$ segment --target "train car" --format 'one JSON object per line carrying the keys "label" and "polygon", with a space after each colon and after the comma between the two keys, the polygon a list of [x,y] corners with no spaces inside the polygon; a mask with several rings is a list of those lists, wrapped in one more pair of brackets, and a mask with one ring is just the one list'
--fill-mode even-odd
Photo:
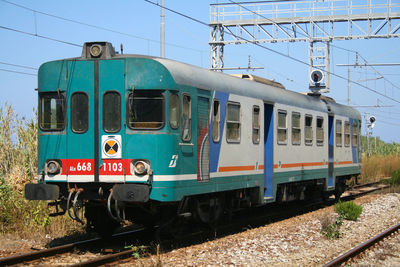
{"label": "train car", "polygon": [[360,137],[361,117],[357,110],[337,103],[329,98],[317,95],[305,95],[290,91],[275,82],[246,77],[236,77],[163,58],[135,55],[116,54],[111,44],[106,42],[84,43],[81,57],[47,62],[40,67],[38,77],[39,110],[38,165],[39,174],[37,183],[25,185],[25,197],[31,200],[48,200],[60,210],[56,215],[68,212],[73,220],[84,221],[79,212],[83,206],[88,227],[100,232],[112,231],[122,220],[145,224],[158,224],[177,217],[189,218],[205,223],[214,222],[226,213],[239,208],[322,196],[339,195],[343,192],[346,180],[361,173]]}

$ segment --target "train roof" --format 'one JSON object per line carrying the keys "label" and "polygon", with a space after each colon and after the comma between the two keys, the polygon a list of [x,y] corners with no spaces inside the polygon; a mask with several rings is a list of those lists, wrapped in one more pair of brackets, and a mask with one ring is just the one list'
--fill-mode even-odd
{"label": "train roof", "polygon": [[261,99],[268,103],[280,103],[293,106],[340,115],[361,119],[361,115],[356,109],[336,103],[328,98],[323,96],[313,95],[315,96],[306,95],[288,90],[284,90],[280,87],[257,82],[228,75],[223,73],[212,71],[195,66],[163,58],[158,58],[154,57],[153,59],[159,62],[170,72],[176,83],[181,84],[188,85],[202,89],[210,90],[211,89],[228,93]]}
{"label": "train roof", "polygon": [[[207,90],[214,90],[244,96],[255,98],[263,100],[267,103],[279,103],[317,111],[325,112],[355,118],[361,119],[361,115],[356,109],[336,103],[327,97],[314,95],[315,96],[306,95],[288,90],[284,90],[282,85],[272,82],[268,83],[264,82],[260,82],[255,79],[251,80],[237,77],[219,72],[213,71],[188,64],[164,58],[150,56],[130,54],[112,54],[104,59],[118,59],[143,58],[156,61],[165,67],[177,84],[185,85]],[[72,58],[65,60],[88,60],[83,51],[82,57]]]}

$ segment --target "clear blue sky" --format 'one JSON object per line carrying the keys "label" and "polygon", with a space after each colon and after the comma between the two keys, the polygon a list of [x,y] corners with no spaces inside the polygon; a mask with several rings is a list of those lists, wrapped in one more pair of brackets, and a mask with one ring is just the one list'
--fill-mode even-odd
{"label": "clear blue sky", "polygon": [[[160,56],[160,8],[142,0],[128,1],[108,1],[102,0],[94,1],[6,0],[39,12],[34,12],[0,0],[0,27],[6,27],[28,33],[35,34],[79,45],[87,41],[107,41],[112,43],[119,52],[121,42],[124,46],[124,53]],[[0,28],[1,47],[0,52],[0,107],[6,102],[12,105],[20,116],[33,117],[33,108],[37,108],[37,95],[34,90],[37,86],[37,70],[7,65],[2,63],[21,65],[37,69],[44,62],[59,59],[80,56],[82,48],[75,46]],[[225,47],[225,67],[245,67],[248,63],[248,55],[252,57],[252,66],[265,67],[254,74],[282,82],[287,89],[302,92],[308,91],[308,68],[287,58],[253,45],[231,45]],[[209,45],[210,29],[205,26],[165,10],[166,20],[166,57],[207,68],[210,64]],[[400,104],[370,92],[356,85],[351,85],[351,105],[364,106],[372,106],[378,104],[391,107],[379,108],[359,108],[360,112],[372,114],[378,118],[373,134],[388,142],[400,142]],[[400,63],[400,38],[379,39],[344,41],[334,41],[332,45],[358,51],[369,63]],[[394,67],[375,67],[386,79],[370,80],[379,76],[370,68],[351,68],[351,79],[356,81],[369,79],[360,83],[400,101],[400,66]],[[209,5],[217,1],[181,1],[165,0],[165,6],[205,22],[209,22]],[[265,46],[308,63],[308,43],[282,43],[280,44],[265,44]],[[355,54],[331,47],[331,71],[347,78],[347,67],[337,67],[336,64],[355,63]],[[347,103],[347,81],[332,76],[330,96],[340,103]],[[100,27],[95,28],[45,15],[40,12]],[[107,31],[99,28],[107,28],[124,34]],[[9,72],[4,70],[28,73],[32,75]]]}

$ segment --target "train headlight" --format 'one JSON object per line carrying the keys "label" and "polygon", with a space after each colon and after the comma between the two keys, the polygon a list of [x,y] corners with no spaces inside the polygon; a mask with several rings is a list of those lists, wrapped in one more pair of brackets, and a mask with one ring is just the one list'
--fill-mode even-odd
{"label": "train headlight", "polygon": [[134,170],[137,175],[144,175],[148,173],[149,173],[150,166],[149,165],[147,162],[140,160],[141,161],[136,161],[134,164]]}
{"label": "train headlight", "polygon": [[98,57],[100,56],[102,52],[102,48],[101,45],[97,44],[93,44],[90,48],[89,50],[91,55],[94,57]]}
{"label": "train headlight", "polygon": [[60,163],[54,160],[51,160],[47,162],[46,167],[46,173],[49,174],[54,175],[59,173],[61,169]]}

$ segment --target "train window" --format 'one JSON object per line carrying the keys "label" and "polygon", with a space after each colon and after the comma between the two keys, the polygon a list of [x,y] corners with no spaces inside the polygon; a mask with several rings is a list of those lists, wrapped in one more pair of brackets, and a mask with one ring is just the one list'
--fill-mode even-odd
{"label": "train window", "polygon": [[186,141],[190,141],[191,139],[191,121],[192,117],[191,106],[191,98],[189,95],[185,94],[182,97],[182,118],[181,116],[182,129],[181,134],[182,140]]}
{"label": "train window", "polygon": [[254,106],[253,109],[253,124],[252,139],[254,144],[259,144],[260,140],[260,110],[259,106]]}
{"label": "train window", "polygon": [[39,96],[39,125],[41,130],[46,131],[60,131],[64,129],[65,125],[65,96],[61,93],[54,92],[52,93],[41,93]]}
{"label": "train window", "polygon": [[344,128],[344,142],[346,147],[350,146],[350,123],[347,121],[345,121]]}
{"label": "train window", "polygon": [[86,93],[82,92],[78,92],[71,95],[71,128],[73,132],[78,133],[85,133],[88,129],[88,113],[89,109],[88,102],[88,97]]}
{"label": "train window", "polygon": [[342,145],[342,121],[340,120],[336,120],[336,145],[337,147],[341,147]]}
{"label": "train window", "polygon": [[286,144],[287,142],[287,112],[282,110],[278,110],[278,123],[277,132],[278,140],[278,144]]}
{"label": "train window", "polygon": [[311,115],[305,115],[305,144],[308,145],[312,145],[313,141],[313,130],[312,126],[313,116]]}
{"label": "train window", "polygon": [[300,113],[296,112],[293,112],[292,115],[292,144],[299,145],[301,144],[301,130],[300,123],[301,117]]}
{"label": "train window", "polygon": [[128,101],[128,127],[135,129],[161,129],[164,125],[164,97],[161,91],[142,91],[136,90],[129,94]]}
{"label": "train window", "polygon": [[213,141],[215,142],[219,142],[220,138],[220,104],[219,100],[215,99],[214,98],[213,107],[212,126],[213,127],[212,131]]}
{"label": "train window", "polygon": [[324,123],[323,125],[324,119],[321,117],[317,117],[316,136],[316,141],[318,146],[322,146],[324,143]]}
{"label": "train window", "polygon": [[179,96],[176,94],[171,94],[170,98],[169,107],[169,119],[170,125],[172,129],[177,129],[179,126]]}
{"label": "train window", "polygon": [[115,133],[120,131],[121,127],[121,97],[119,93],[111,91],[112,92],[106,92],[103,97],[103,128],[105,132],[111,133]]}
{"label": "train window", "polygon": [[352,141],[352,145],[353,147],[357,147],[358,143],[358,124],[357,122],[353,122],[352,129],[353,127]]}
{"label": "train window", "polygon": [[226,137],[228,142],[240,142],[240,130],[241,126],[240,119],[240,104],[238,103],[228,103],[227,106],[227,120],[226,122],[227,126],[227,130]]}

